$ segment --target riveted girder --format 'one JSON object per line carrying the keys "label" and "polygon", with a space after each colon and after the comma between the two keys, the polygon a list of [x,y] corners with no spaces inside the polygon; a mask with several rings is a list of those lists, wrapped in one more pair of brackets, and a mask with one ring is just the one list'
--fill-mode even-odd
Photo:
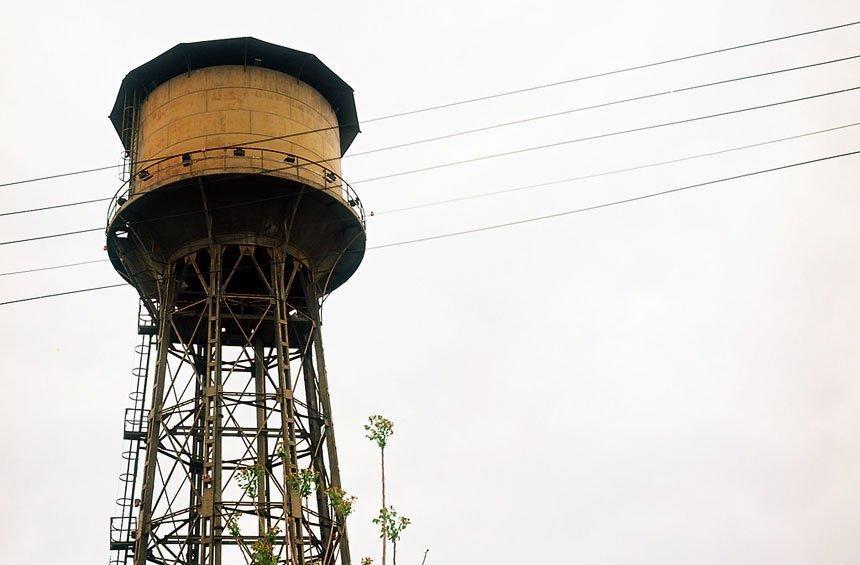
{"label": "riveted girder", "polygon": [[308,268],[281,249],[256,245],[214,244],[175,261],[160,286],[157,305],[159,328],[151,408],[148,419],[143,482],[134,551],[134,565],[149,563],[208,565],[261,562],[261,554],[291,565],[350,563],[344,520],[331,502],[329,492],[341,488],[320,329],[318,292]]}

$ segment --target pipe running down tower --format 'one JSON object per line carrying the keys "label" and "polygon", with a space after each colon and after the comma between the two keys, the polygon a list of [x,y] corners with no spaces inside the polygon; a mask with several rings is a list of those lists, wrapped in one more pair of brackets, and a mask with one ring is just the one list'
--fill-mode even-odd
{"label": "pipe running down tower", "polygon": [[[109,258],[120,275],[137,289],[152,325],[140,333],[155,335],[151,365],[141,362],[150,384],[132,399],[141,406],[126,415],[126,437],[134,446],[123,455],[134,463],[124,475],[125,493],[118,502],[124,511],[111,524],[112,563],[212,565],[265,562],[256,553],[269,553],[283,565],[351,563],[344,520],[335,501],[341,485],[321,331],[320,300],[356,271],[365,251],[364,213],[359,198],[341,177],[340,158],[359,131],[352,88],[314,56],[249,37],[178,45],[126,75],[110,117],[125,147],[127,180],[110,207],[106,235]],[[317,487],[302,493],[302,477],[316,476]]]}

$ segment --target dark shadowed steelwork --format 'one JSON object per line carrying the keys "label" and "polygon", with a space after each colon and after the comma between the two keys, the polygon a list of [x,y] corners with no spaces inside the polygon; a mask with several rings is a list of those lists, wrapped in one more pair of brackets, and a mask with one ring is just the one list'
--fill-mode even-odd
{"label": "dark shadowed steelwork", "polygon": [[[351,88],[312,55],[245,38],[180,45],[128,74],[111,115],[127,151],[127,180],[110,207],[107,232],[108,255],[119,272],[141,295],[139,363],[125,425],[126,461],[119,515],[111,520],[112,563],[212,565],[261,562],[268,556],[290,565],[350,563],[345,521],[327,496],[329,488],[341,488],[321,330],[320,303],[325,295],[348,279],[359,265],[365,249],[364,213],[359,198],[341,178],[339,160],[358,130]],[[316,489],[303,488],[302,478],[315,477]]]}

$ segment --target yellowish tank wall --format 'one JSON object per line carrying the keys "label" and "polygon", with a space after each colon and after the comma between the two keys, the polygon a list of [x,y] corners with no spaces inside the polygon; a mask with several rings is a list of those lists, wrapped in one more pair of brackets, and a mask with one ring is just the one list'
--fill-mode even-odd
{"label": "yellowish tank wall", "polygon": [[[226,173],[258,173],[299,180],[321,189],[329,189],[342,200],[339,180],[326,183],[323,176],[326,169],[340,175],[340,145],[337,117],[326,99],[312,87],[289,75],[262,67],[218,66],[193,71],[173,78],[154,89],[141,104],[136,173],[146,169],[152,176],[145,181],[136,180],[132,194],[145,192],[193,176]],[[245,157],[234,156],[233,150],[222,147],[235,145],[254,146],[245,149]],[[285,163],[283,152],[297,156],[300,167],[292,167]],[[191,153],[192,165],[183,167],[180,154]],[[254,142],[261,139],[300,133],[284,139]],[[307,165],[308,161],[327,161],[318,165]]]}

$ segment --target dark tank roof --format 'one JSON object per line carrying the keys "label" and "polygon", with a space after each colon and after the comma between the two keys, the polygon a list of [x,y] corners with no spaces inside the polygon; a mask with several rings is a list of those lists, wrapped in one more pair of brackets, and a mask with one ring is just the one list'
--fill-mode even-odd
{"label": "dark tank roof", "polygon": [[295,77],[316,89],[331,105],[339,122],[341,154],[345,153],[359,131],[359,127],[353,89],[314,55],[263,41],[252,37],[241,37],[179,44],[146,63],[129,72],[123,80],[113,108],[109,116],[126,149],[128,149],[128,141],[123,134],[123,102],[125,95],[137,91],[144,96],[161,84],[181,74],[208,67],[224,65],[251,65],[279,71]]}

